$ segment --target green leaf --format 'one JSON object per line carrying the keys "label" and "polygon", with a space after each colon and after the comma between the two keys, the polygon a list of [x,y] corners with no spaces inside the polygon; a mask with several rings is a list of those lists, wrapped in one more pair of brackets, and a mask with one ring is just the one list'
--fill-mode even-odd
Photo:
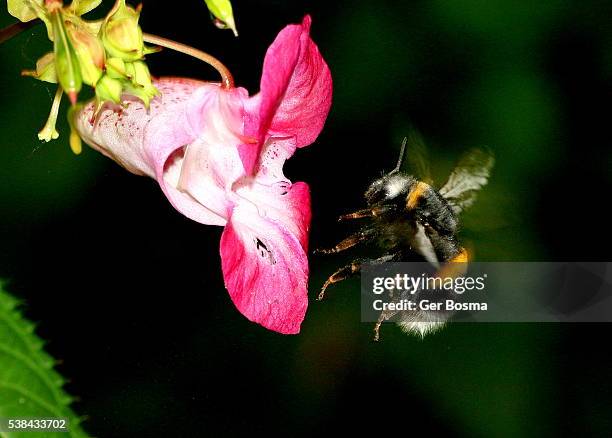
{"label": "green leaf", "polygon": [[53,33],[47,11],[44,6],[44,0],[8,0],[8,12],[13,16],[23,22],[27,22],[39,18],[43,21],[47,29],[47,33],[50,40],[53,40]]}
{"label": "green leaf", "polygon": [[76,15],[79,16],[83,15],[91,11],[96,8],[101,4],[102,0],[73,0],[70,6],[71,9],[73,9]]}
{"label": "green leaf", "polygon": [[[27,22],[40,17],[40,13],[44,8],[44,0],[7,0],[8,12],[13,16],[23,22]],[[96,8],[101,4],[102,0],[73,0],[69,8],[75,15],[80,16],[89,12]]]}
{"label": "green leaf", "polygon": [[58,83],[55,67],[55,56],[53,52],[48,52],[37,60],[36,66],[36,70],[25,70],[21,72],[22,76],[29,76],[39,80],[51,83]]}
{"label": "green leaf", "polygon": [[[79,425],[81,421],[69,407],[72,398],[63,391],[64,378],[53,369],[55,362],[43,349],[44,342],[36,336],[34,324],[24,319],[19,309],[19,301],[4,291],[0,281],[0,417],[7,418],[24,417],[67,418],[69,422],[69,433],[44,433],[45,437],[52,438],[56,437],[77,438],[88,436]],[[34,436],[30,433],[0,432],[0,436],[10,438]]]}
{"label": "green leaf", "polygon": [[13,16],[23,22],[27,22],[37,18],[37,14],[36,10],[32,7],[32,3],[35,3],[41,6],[43,5],[43,0],[8,0],[8,12]]}

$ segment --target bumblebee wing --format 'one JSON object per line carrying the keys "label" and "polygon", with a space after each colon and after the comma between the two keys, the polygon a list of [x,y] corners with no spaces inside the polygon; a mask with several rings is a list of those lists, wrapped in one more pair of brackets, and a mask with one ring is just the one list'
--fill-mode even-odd
{"label": "bumblebee wing", "polygon": [[494,164],[494,157],[491,151],[474,148],[465,153],[449,177],[448,182],[438,191],[450,204],[455,213],[459,213],[472,205],[476,198],[476,194],[481,188],[487,184],[491,170]]}
{"label": "bumblebee wing", "polygon": [[417,224],[417,231],[414,237],[413,246],[414,244],[414,250],[422,256],[425,260],[429,262],[433,265],[437,267],[439,266],[439,261],[436,255],[433,245],[430,240],[427,236],[425,232],[424,228],[421,224]]}
{"label": "bumblebee wing", "polygon": [[407,155],[406,159],[409,171],[417,178],[422,181],[431,184],[432,181],[427,148],[421,134],[415,129],[411,127],[406,138]]}

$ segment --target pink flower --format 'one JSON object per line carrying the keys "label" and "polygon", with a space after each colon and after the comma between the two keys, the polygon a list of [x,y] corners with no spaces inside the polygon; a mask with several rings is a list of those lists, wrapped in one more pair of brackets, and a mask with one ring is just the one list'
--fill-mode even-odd
{"label": "pink flower", "polygon": [[137,98],[124,96],[128,106],[121,113],[109,108],[102,111],[96,123],[91,124],[93,105],[86,106],[77,117],[76,126],[83,140],[133,173],[154,177],[174,207],[189,218],[204,224],[225,226],[221,239],[220,250],[225,284],[235,305],[247,318],[272,330],[287,334],[298,333],[307,307],[307,286],[308,272],[307,249],[311,210],[308,184],[301,182],[292,184],[283,174],[283,163],[299,148],[311,144],[321,131],[331,105],[332,85],[329,69],[309,35],[311,20],[307,15],[301,24],[287,26],[278,35],[265,56],[260,92],[252,97],[242,88],[225,89],[216,84],[177,78],[164,78],[154,83],[163,95],[153,100],[149,112]]}

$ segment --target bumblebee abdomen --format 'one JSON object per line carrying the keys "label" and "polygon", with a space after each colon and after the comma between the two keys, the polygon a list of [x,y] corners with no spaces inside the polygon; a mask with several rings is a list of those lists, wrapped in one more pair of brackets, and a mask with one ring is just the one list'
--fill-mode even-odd
{"label": "bumblebee abdomen", "polygon": [[416,232],[416,223],[402,215],[398,215],[391,218],[386,218],[378,221],[378,228],[380,231],[377,238],[379,246],[384,249],[390,251],[402,250],[404,248],[409,248]]}
{"label": "bumblebee abdomen", "polygon": [[448,203],[433,187],[426,183],[417,181],[410,189],[406,198],[406,202],[405,209],[416,217],[422,223],[433,228],[439,233],[445,235],[451,235],[456,233],[458,226],[458,220],[451,207]]}

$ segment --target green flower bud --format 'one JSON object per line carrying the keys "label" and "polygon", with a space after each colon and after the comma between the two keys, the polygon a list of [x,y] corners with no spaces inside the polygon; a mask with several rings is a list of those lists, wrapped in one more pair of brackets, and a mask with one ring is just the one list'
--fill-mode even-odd
{"label": "green flower bud", "polygon": [[126,61],[133,61],[142,59],[145,50],[143,41],[142,32],[138,24],[140,9],[136,9],[126,6],[125,0],[117,0],[114,7],[109,13],[102,25],[101,34],[105,49],[111,57],[118,57]]}
{"label": "green flower bud", "polygon": [[55,66],[59,83],[70,99],[72,104],[76,103],[78,93],[81,89],[82,85],[82,79],[77,56],[74,48],[67,34],[62,12],[56,9],[51,15],[51,20],[54,33],[54,44]]}
{"label": "green flower bud", "polygon": [[96,100],[99,106],[106,101],[111,101],[115,103],[121,103],[122,84],[120,80],[112,78],[107,75],[103,75],[96,84],[95,88]]}
{"label": "green flower bud", "polygon": [[92,34],[83,26],[79,26],[74,22],[67,22],[66,26],[70,39],[75,49],[76,55],[78,59],[83,82],[93,87],[102,75],[105,62],[105,53],[103,45],[96,35]]}
{"label": "green flower bud", "polygon": [[232,6],[230,0],[205,0],[206,5],[211,13],[215,18],[214,22],[217,27],[222,28],[228,28],[232,30],[235,36],[239,36],[237,31],[233,14]]}
{"label": "green flower bud", "polygon": [[140,61],[137,61],[132,63],[126,63],[125,67],[125,71],[130,79],[130,83],[126,85],[125,89],[127,93],[132,94],[141,99],[147,108],[148,108],[151,99],[158,94],[158,90],[152,85],[151,77],[148,69],[145,63]]}
{"label": "green flower bud", "polygon": [[157,94],[157,90],[155,88],[152,84],[151,78],[149,70],[147,66],[144,62],[140,61],[135,62],[126,64],[126,72],[131,79],[131,81],[134,85],[142,87],[151,91],[153,95]]}
{"label": "green flower bud", "polygon": [[22,76],[30,76],[42,81],[53,83],[58,83],[55,67],[55,60],[53,52],[48,52],[37,60],[36,66],[36,70],[23,70],[21,73]]}
{"label": "green flower bud", "polygon": [[107,59],[105,64],[106,70],[106,74],[110,77],[114,79],[127,79],[128,75],[126,71],[126,63],[120,58],[115,57]]}

